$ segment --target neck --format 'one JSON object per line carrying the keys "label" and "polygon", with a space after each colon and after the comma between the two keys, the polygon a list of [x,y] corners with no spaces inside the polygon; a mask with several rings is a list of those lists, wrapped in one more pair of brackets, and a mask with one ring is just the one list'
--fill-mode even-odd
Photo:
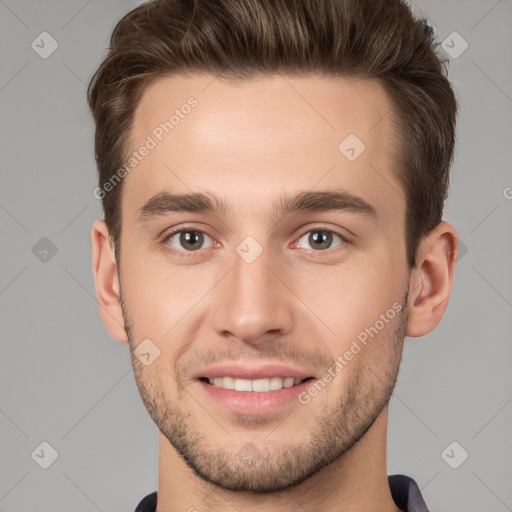
{"label": "neck", "polygon": [[299,485],[277,492],[262,494],[246,492],[235,492],[223,489],[201,479],[186,464],[162,433],[159,433],[159,478],[157,512],[193,511],[204,512],[231,512],[242,510],[249,512],[264,510],[271,512],[295,512],[299,509],[310,510],[339,510],[345,512],[363,511],[368,512],[400,512],[392,498],[388,484],[386,462],[387,418],[388,408],[385,407],[372,426],[359,442],[341,457]]}

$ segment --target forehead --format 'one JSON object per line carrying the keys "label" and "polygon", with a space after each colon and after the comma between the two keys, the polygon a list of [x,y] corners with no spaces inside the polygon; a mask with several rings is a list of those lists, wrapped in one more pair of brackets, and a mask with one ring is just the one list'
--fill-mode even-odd
{"label": "forehead", "polygon": [[129,145],[134,151],[151,141],[151,148],[126,178],[124,194],[127,203],[136,206],[156,193],[165,190],[186,193],[192,190],[211,190],[239,201],[244,206],[259,202],[272,191],[276,193],[309,190],[315,187],[325,189],[340,187],[363,196],[385,209],[390,207],[389,201],[396,201],[400,186],[393,171],[393,145],[391,129],[391,103],[377,80],[359,80],[347,78],[268,76],[249,81],[235,81],[221,80],[210,75],[195,74],[186,76],[171,76],[154,80],[146,88],[136,110]]}

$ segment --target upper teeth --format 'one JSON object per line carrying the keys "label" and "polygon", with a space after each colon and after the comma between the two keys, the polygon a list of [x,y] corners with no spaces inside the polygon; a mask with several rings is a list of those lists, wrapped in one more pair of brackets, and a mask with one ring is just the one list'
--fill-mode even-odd
{"label": "upper teeth", "polygon": [[219,377],[215,378],[209,378],[209,383],[217,387],[221,387],[225,389],[240,391],[245,391],[266,392],[272,390],[278,390],[282,388],[288,388],[300,383],[304,379],[295,379],[291,377],[285,378],[277,377],[257,379],[253,380],[228,377]]}

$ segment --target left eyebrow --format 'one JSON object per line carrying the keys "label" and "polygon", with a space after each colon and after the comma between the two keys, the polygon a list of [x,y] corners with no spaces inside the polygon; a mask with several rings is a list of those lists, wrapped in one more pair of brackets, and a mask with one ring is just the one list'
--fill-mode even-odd
{"label": "left eyebrow", "polygon": [[[305,191],[293,196],[284,193],[273,206],[273,214],[277,217],[283,217],[294,212],[314,212],[345,211],[363,216],[377,221],[378,217],[375,207],[361,198],[341,189],[337,189],[333,191]],[[172,194],[167,192],[160,192],[149,199],[139,210],[138,221],[142,222],[152,218],[175,212],[213,212],[225,216],[230,209],[225,200],[211,193]]]}
{"label": "left eyebrow", "polygon": [[280,197],[277,203],[274,207],[274,215],[282,217],[290,213],[297,212],[314,212],[345,211],[363,216],[375,220],[379,219],[375,207],[370,204],[363,199],[348,192],[342,189],[337,189],[333,191],[302,192],[295,196],[289,196],[287,193]]}

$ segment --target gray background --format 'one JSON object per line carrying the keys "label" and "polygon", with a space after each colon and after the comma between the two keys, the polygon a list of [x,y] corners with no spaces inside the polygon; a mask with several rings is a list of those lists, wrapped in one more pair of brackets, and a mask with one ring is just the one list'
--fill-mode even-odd
{"label": "gray background", "polygon": [[[90,226],[101,214],[100,203],[91,195],[97,181],[93,152],[93,123],[86,104],[86,85],[104,55],[114,23],[138,2],[125,0],[62,0],[58,1],[0,0],[2,65],[0,69],[1,147],[0,227],[3,252],[0,268],[0,305],[2,344],[0,363],[0,510],[12,512],[45,511],[132,511],[140,499],[157,487],[157,430],[141,402],[133,379],[127,345],[112,341],[102,325],[95,301],[91,262]],[[468,50],[450,61],[449,73],[460,102],[457,150],[445,219],[456,226],[464,246],[455,277],[453,294],[443,323],[424,339],[408,338],[398,384],[390,406],[388,474],[402,473],[415,477],[432,511],[500,512],[512,509],[512,383],[511,379],[512,285],[512,170],[512,0],[477,0],[466,1],[418,0],[412,7],[429,18],[439,38],[460,51],[462,41],[448,38],[456,30],[469,44]],[[58,42],[58,49],[45,60],[30,46],[45,30]],[[59,456],[46,470],[38,464],[50,460],[50,450],[38,446],[46,440]],[[449,466],[461,462],[464,449],[470,455],[456,470]],[[442,457],[443,452],[454,440],[460,444]]]}

